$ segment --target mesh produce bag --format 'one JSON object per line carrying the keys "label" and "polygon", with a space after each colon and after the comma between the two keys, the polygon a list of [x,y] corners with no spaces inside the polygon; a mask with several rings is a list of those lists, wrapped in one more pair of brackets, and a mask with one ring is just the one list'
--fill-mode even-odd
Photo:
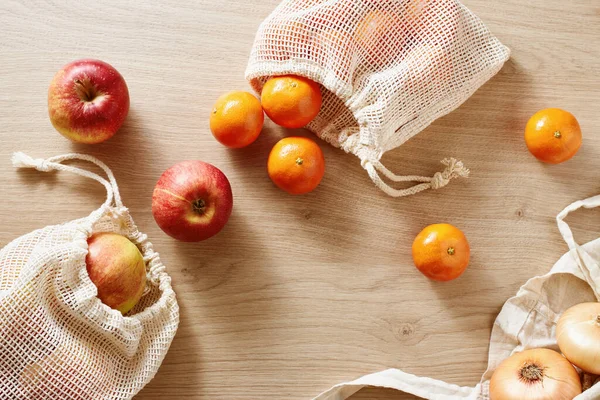
{"label": "mesh produce bag", "polygon": [[[255,90],[260,93],[264,84],[271,76],[289,74],[302,75],[320,83],[324,89],[322,111],[307,127],[325,141],[357,156],[375,184],[390,196],[405,196],[430,188],[436,189],[445,186],[451,178],[469,174],[462,164],[453,159],[444,160],[445,170],[430,177],[396,175],[381,164],[380,159],[384,153],[399,146],[425,128],[437,118],[454,110],[500,69],[509,56],[509,50],[492,35],[479,19],[457,0],[284,0],[259,27],[245,74]],[[421,182],[412,188],[397,190],[385,183],[380,175],[394,182]]]}
{"label": "mesh produce bag", "polygon": [[[106,202],[87,217],[62,224],[37,230],[16,239],[0,250],[0,399],[130,399],[156,374],[178,328],[179,310],[170,279],[146,235],[138,231],[122,202],[114,176],[106,165],[90,156],[74,154],[35,160],[21,153],[16,153],[12,161],[17,168],[34,168],[46,172],[57,170],[72,172],[98,181],[105,186],[108,194]],[[140,248],[147,266],[147,288],[139,303],[125,316],[103,304],[97,297],[97,289],[86,272],[87,237],[96,232],[113,232],[126,236]],[[60,163],[74,159],[85,160],[100,166],[106,173],[108,180],[94,173]]]}
{"label": "mesh produce bag", "polygon": [[[558,351],[555,332],[558,320],[562,313],[576,304],[600,301],[600,237],[582,246],[576,244],[571,230],[564,220],[569,213],[581,208],[591,208],[600,206],[600,195],[570,205],[557,216],[558,227],[570,250],[558,260],[548,274],[532,278],[521,287],[517,294],[505,303],[493,326],[490,342],[488,367],[479,384],[474,387],[461,387],[433,379],[411,375],[396,369],[391,369],[365,376],[354,381],[340,384],[318,396],[313,400],[344,400],[366,386],[385,387],[413,394],[422,398],[436,400],[456,399],[489,400],[489,382],[495,370],[504,359],[517,352],[534,348],[548,348]],[[582,381],[593,386],[579,395],[573,400],[600,400],[600,384],[595,376],[582,374]]]}

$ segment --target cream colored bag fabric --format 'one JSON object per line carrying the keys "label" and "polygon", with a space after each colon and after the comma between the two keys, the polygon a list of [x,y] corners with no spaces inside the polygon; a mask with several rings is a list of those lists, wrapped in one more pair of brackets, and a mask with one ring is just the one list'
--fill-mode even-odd
{"label": "cream colored bag fabric", "polygon": [[[382,154],[401,145],[437,119],[457,108],[500,69],[509,56],[509,50],[494,37],[479,19],[457,0],[284,0],[259,27],[245,75],[259,94],[266,80],[273,75],[292,74],[302,75],[320,83],[325,89],[321,113],[306,127],[331,144],[357,156],[375,184],[390,196],[405,196],[430,188],[436,189],[445,186],[451,178],[469,174],[462,164],[452,159],[443,160],[447,168],[433,177],[401,176],[394,174],[380,163]],[[406,190],[396,190],[383,181],[380,174],[394,182],[422,182]]]}
{"label": "cream colored bag fabric", "polygon": [[[518,292],[516,296],[508,300],[504,305],[493,326],[490,343],[488,368],[479,384],[473,388],[456,386],[428,378],[418,377],[408,374],[396,369],[391,369],[363,377],[356,380],[338,385],[316,397],[315,400],[344,400],[362,388],[368,386],[386,387],[413,394],[426,399],[462,399],[485,400],[489,399],[489,381],[494,371],[501,361],[513,354],[527,349],[544,347],[558,350],[555,337],[555,330],[558,319],[564,311],[574,305],[584,302],[594,302],[600,300],[600,238],[581,246],[576,243],[569,227],[564,220],[569,213],[581,208],[591,208],[600,206],[600,195],[571,204],[557,216],[558,227],[570,250],[556,263],[548,274],[530,279]],[[587,400],[600,399],[600,384],[596,383],[593,387],[576,397],[576,400]]]}
{"label": "cream colored bag fabric", "polygon": [[[46,159],[33,159],[21,153],[15,153],[13,163],[18,168],[34,168],[46,172],[57,170],[71,172],[96,180],[105,186],[108,194],[105,203],[87,217],[59,225],[45,227],[18,238],[7,245],[0,252],[0,399],[130,399],[153,378],[165,356],[178,327],[179,311],[170,278],[146,235],[138,231],[127,210],[122,203],[114,176],[105,164],[87,155],[70,154]],[[96,296],[97,290],[86,272],[87,239],[93,232],[115,232],[126,236],[139,247],[147,264],[147,289],[139,304],[125,316],[103,304]],[[103,169],[109,180],[83,169],[60,164],[66,160],[84,160],[94,163]],[[26,198],[33,204],[44,199]]]}

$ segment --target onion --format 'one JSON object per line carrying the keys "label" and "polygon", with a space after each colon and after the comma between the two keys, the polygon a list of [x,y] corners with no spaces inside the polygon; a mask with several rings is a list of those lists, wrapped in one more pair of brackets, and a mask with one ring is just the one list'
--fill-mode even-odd
{"label": "onion", "polygon": [[600,375],[600,303],[583,303],[572,307],[565,311],[559,320],[556,331],[558,344],[560,349],[567,359],[576,366],[589,373]]}
{"label": "onion", "polygon": [[583,391],[578,373],[568,360],[555,351],[547,349],[531,349],[513,355],[505,360],[498,366],[491,379],[489,388],[491,400],[571,400]]}

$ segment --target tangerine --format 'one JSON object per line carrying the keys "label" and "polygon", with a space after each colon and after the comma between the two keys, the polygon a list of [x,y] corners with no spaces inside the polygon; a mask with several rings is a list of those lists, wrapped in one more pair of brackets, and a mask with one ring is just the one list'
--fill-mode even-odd
{"label": "tangerine", "polygon": [[300,128],[308,124],[316,117],[320,110],[322,102],[322,97],[320,87],[316,82],[304,77],[292,75],[285,75],[271,78],[264,85],[261,96],[261,101],[263,109],[272,121],[281,126],[288,128]]}
{"label": "tangerine", "polygon": [[407,30],[411,38],[412,43],[425,43],[452,49],[452,45],[455,41],[460,22],[460,12],[458,7],[454,2],[449,2],[442,4],[433,0],[409,0],[405,7],[406,18],[407,22]]}
{"label": "tangerine", "polygon": [[356,43],[366,59],[377,64],[383,64],[389,61],[398,55],[398,48],[403,48],[406,41],[405,26],[401,16],[392,12],[380,10],[372,10],[358,23],[354,36]]}
{"label": "tangerine", "polygon": [[419,271],[432,280],[441,281],[449,281],[457,278],[464,272],[468,265],[470,257],[470,249],[469,244],[463,232],[459,229],[449,224],[434,224],[425,228],[418,234],[413,243],[412,248],[412,254],[415,265]]}
{"label": "tangerine", "polygon": [[215,138],[222,144],[231,148],[239,148],[247,146],[254,142],[258,137],[262,129],[264,121],[264,115],[260,102],[255,96],[250,93],[242,91],[233,91],[222,95],[217,99],[210,116],[210,128]]}
{"label": "tangerine", "polygon": [[580,126],[576,118],[570,113],[564,110],[555,108],[548,108],[540,111],[533,115],[526,125],[525,134],[525,141],[530,152],[539,160],[547,163],[556,164],[566,161],[573,157],[578,151],[582,142],[582,135]]}
{"label": "tangerine", "polygon": [[276,186],[285,191],[291,194],[304,194],[313,191],[319,184],[323,178],[325,167],[325,160],[321,149],[313,140],[302,137],[289,137],[280,140],[273,148],[270,153],[267,167],[269,176]]}
{"label": "tangerine", "polygon": [[352,84],[352,75],[355,68],[354,62],[355,46],[355,42],[351,34],[343,30],[339,30],[334,28],[326,28],[314,34],[311,43],[311,47],[310,58],[323,68],[330,70],[346,84]]}

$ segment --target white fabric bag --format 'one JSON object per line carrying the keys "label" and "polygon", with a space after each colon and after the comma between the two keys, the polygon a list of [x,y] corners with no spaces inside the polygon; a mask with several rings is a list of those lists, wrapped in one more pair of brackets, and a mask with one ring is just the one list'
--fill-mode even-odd
{"label": "white fabric bag", "polygon": [[[569,247],[570,251],[560,258],[548,274],[530,279],[526,284],[521,287],[516,296],[508,300],[504,305],[494,324],[490,342],[488,368],[478,385],[473,388],[462,387],[431,379],[407,374],[397,369],[391,369],[365,376],[354,381],[340,384],[318,396],[313,400],[344,400],[364,387],[371,386],[391,388],[418,396],[425,399],[460,399],[485,400],[489,399],[489,381],[494,371],[501,362],[514,353],[528,349],[544,347],[559,351],[555,337],[556,324],[561,314],[569,308],[579,303],[600,301],[600,238],[581,246],[576,243],[569,227],[564,220],[569,213],[581,208],[591,208],[600,206],[600,195],[570,205],[557,216],[558,227]],[[600,383],[596,384],[574,399],[578,400],[587,400],[600,399]]]}
{"label": "white fabric bag", "polygon": [[[71,154],[46,159],[33,159],[22,153],[15,153],[12,164],[20,168],[34,168],[46,172],[57,170],[75,173],[98,181],[106,187],[107,198],[104,204],[87,217],[62,224],[37,230],[16,239],[0,250],[0,399],[130,399],[153,378],[165,356],[178,327],[179,309],[169,276],[146,235],[138,231],[127,210],[122,203],[114,176],[105,164],[90,156]],[[116,232],[127,237],[139,247],[147,266],[147,288],[140,302],[125,316],[103,304],[96,296],[97,290],[86,272],[87,239],[93,232]],[[79,168],[60,164],[65,161],[75,159],[88,161],[102,168],[109,179]]]}
{"label": "white fabric bag", "polygon": [[[258,28],[245,76],[259,94],[264,84],[271,76],[289,74],[301,75],[320,83],[323,89],[323,103],[320,114],[307,127],[325,141],[357,156],[375,184],[389,195],[397,197],[413,194],[429,188],[437,189],[446,185],[451,178],[469,174],[462,164],[451,158],[443,161],[447,168],[433,177],[401,176],[394,174],[379,162],[383,154],[399,146],[424,129],[436,119],[454,110],[466,100],[482,85],[499,71],[509,56],[509,50],[494,37],[479,19],[457,0],[284,0]],[[422,182],[405,190],[394,189],[384,182],[380,174],[394,182]]]}

